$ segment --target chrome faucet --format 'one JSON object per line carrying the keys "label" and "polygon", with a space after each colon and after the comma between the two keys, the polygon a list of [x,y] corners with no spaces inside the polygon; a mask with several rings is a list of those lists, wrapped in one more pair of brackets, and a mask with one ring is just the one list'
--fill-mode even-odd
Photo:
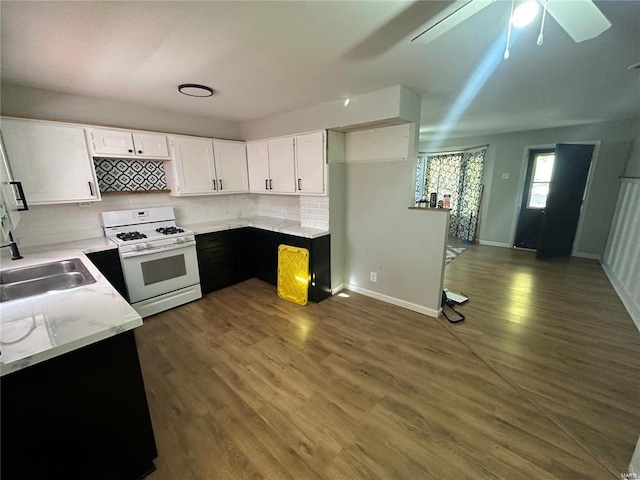
{"label": "chrome faucet", "polygon": [[24,258],[20,255],[20,254],[17,243],[14,241],[12,233],[9,231],[8,235],[9,237],[10,243],[9,243],[5,245],[0,245],[0,248],[10,247],[11,252],[12,256],[11,260],[16,260]]}

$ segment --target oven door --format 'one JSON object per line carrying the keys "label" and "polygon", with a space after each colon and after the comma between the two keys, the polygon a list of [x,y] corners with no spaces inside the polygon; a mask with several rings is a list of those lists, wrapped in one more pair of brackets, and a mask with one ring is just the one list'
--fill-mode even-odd
{"label": "oven door", "polygon": [[198,284],[200,283],[195,241],[138,252],[121,253],[123,271],[131,303],[137,302],[177,290]]}

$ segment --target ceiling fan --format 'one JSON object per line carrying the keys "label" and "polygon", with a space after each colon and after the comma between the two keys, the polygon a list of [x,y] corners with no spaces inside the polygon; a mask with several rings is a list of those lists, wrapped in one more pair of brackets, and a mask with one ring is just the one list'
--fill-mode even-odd
{"label": "ceiling fan", "polygon": [[[540,34],[538,38],[538,45],[542,44],[542,34],[546,12],[550,14],[575,42],[582,42],[596,37],[609,28],[611,24],[607,18],[591,0],[512,0],[512,7],[509,26],[522,26],[517,19],[530,18],[531,22],[537,15],[538,11],[542,6],[543,12]],[[496,1],[497,0],[455,0],[452,4],[430,19],[426,29],[412,39],[412,42],[424,44],[429,43]]]}

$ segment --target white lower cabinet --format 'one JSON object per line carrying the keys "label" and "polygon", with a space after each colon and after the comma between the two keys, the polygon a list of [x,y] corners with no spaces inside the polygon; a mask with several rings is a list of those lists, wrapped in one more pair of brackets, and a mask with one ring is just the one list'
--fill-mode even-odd
{"label": "white lower cabinet", "polygon": [[295,158],[293,137],[284,137],[278,139],[247,143],[247,158],[249,170],[249,177],[250,191],[257,193],[296,193],[295,174]]}
{"label": "white lower cabinet", "polygon": [[209,139],[190,137],[171,137],[171,143],[174,161],[169,163],[168,181],[173,195],[196,195],[226,193],[239,193],[248,191],[248,178],[245,143],[241,142],[214,141]]}
{"label": "white lower cabinet", "polygon": [[95,201],[101,200],[96,180],[93,162],[89,152],[83,128],[64,124],[20,119],[2,118],[0,126],[13,179],[21,182],[28,204],[35,205]]}

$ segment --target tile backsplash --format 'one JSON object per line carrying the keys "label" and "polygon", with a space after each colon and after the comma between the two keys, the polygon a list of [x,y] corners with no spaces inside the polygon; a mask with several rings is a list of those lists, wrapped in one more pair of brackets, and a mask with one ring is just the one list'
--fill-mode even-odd
{"label": "tile backsplash", "polygon": [[99,187],[101,192],[127,192],[168,190],[167,183],[164,167],[164,162],[158,161],[106,158],[94,158],[95,169]]}
{"label": "tile backsplash", "polygon": [[30,210],[22,213],[15,235],[21,247],[45,245],[104,236],[100,213],[106,211],[167,206],[174,206],[177,224],[187,224],[259,215],[298,221],[305,227],[329,230],[329,201],[327,197],[316,197],[244,194],[211,196],[172,197],[163,192],[153,193],[103,193],[102,201],[80,206],[76,204],[66,204],[43,206],[30,206]]}
{"label": "tile backsplash", "polygon": [[300,221],[300,202],[298,196],[278,195],[257,195],[258,199],[258,214],[265,216],[290,220]]}
{"label": "tile backsplash", "polygon": [[25,247],[51,244],[104,236],[100,212],[106,211],[167,206],[174,206],[177,224],[195,223],[258,215],[258,200],[255,195],[244,194],[217,196],[172,197],[166,193],[103,193],[102,201],[92,203],[88,206],[81,206],[77,204],[40,206],[30,206],[29,211],[22,213],[19,224],[15,232],[19,245]]}
{"label": "tile backsplash", "polygon": [[299,196],[300,208],[300,218],[301,226],[304,227],[315,228],[325,230],[329,230],[329,197]]}

